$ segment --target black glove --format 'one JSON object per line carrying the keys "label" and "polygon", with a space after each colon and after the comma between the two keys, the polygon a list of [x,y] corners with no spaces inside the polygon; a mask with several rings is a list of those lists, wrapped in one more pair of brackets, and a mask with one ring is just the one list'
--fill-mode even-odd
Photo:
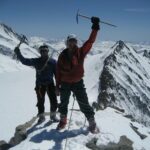
{"label": "black glove", "polygon": [[18,53],[20,51],[19,47],[16,47],[14,50],[15,53]]}
{"label": "black glove", "polygon": [[99,30],[100,29],[99,22],[100,24],[100,19],[97,17],[92,17],[91,20],[92,24],[93,22],[92,29]]}

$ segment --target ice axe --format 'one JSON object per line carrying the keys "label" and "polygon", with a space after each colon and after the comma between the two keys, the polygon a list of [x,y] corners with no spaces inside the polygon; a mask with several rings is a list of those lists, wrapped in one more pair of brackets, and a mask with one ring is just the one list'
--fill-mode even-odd
{"label": "ice axe", "polygon": [[[80,17],[91,20],[91,17],[83,15],[79,13],[79,11],[78,9],[76,16],[76,21],[78,25],[79,21],[79,17]],[[117,27],[117,26],[107,22],[100,20],[100,23],[108,25],[113,27]]]}
{"label": "ice axe", "polygon": [[[16,47],[20,48],[18,47],[20,47],[22,43],[26,43],[27,45],[28,41],[26,37],[27,36],[21,35],[21,36],[20,41],[18,45]],[[13,56],[13,59],[17,59],[17,57],[15,53]]]}
{"label": "ice axe", "polygon": [[26,41],[28,41],[26,37],[27,36],[21,35],[21,38],[19,44],[17,45],[18,49],[20,47],[22,43],[27,43],[25,44],[29,43]]}

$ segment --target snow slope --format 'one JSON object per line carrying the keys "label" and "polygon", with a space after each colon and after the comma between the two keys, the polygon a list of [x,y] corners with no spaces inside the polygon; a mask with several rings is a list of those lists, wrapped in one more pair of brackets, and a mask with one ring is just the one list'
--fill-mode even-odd
{"label": "snow slope", "polygon": [[14,134],[16,126],[21,123],[21,124],[28,120],[34,115],[35,115],[36,111],[35,104],[36,106],[36,96],[34,92],[34,80],[35,73],[31,70],[28,70],[24,71],[15,71],[7,73],[1,73],[0,76],[0,92],[1,90],[0,99],[0,118],[1,122],[0,127],[0,140],[4,140],[9,141],[10,139]]}
{"label": "snow slope", "polygon": [[96,114],[96,120],[101,132],[100,134],[94,135],[90,133],[87,132],[86,128],[83,128],[84,121],[84,117],[81,112],[74,112],[73,114],[73,118],[71,121],[71,126],[69,132],[66,127],[66,129],[60,132],[56,130],[57,123],[53,123],[51,126],[47,126],[48,124],[49,118],[46,118],[46,121],[42,124],[38,126],[34,127],[29,131],[27,139],[17,146],[13,148],[10,149],[13,150],[29,150],[33,149],[48,150],[63,150],[65,146],[65,140],[67,136],[68,138],[67,146],[66,150],[80,150],[78,149],[88,150],[87,146],[86,145],[90,140],[94,138],[98,138],[97,145],[106,145],[110,142],[114,142],[117,143],[122,135],[126,135],[128,138],[133,140],[134,141],[133,146],[134,150],[142,150],[142,148],[146,150],[150,150],[150,146],[149,142],[150,140],[149,129],[146,128],[140,125],[141,124],[134,123],[141,131],[149,137],[147,139],[141,140],[139,136],[131,129],[130,125],[131,121],[128,119],[123,117],[123,115],[110,108],[105,109],[107,110],[102,111],[98,111]]}

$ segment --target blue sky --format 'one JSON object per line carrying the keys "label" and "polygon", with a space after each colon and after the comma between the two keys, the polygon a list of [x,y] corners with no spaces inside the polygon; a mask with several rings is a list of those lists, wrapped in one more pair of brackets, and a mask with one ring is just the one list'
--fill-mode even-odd
{"label": "blue sky", "polygon": [[119,28],[114,28],[101,24],[101,30],[98,38],[102,40],[114,40],[137,41],[150,41],[150,0],[0,0],[0,21],[9,25],[16,31],[20,33],[26,34],[28,36],[40,36],[48,38],[59,38],[66,37],[70,33],[74,33],[79,37],[83,39],[87,38],[89,34],[91,26],[91,23],[87,20],[80,18],[79,21],[78,26],[75,21],[75,17],[77,9],[80,9],[80,12],[86,15],[91,16],[99,16],[102,20],[111,22],[117,25]]}

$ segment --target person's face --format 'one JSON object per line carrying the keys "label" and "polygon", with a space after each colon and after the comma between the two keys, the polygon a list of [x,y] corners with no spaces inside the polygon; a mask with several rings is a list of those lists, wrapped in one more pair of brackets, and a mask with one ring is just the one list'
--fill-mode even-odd
{"label": "person's face", "polygon": [[44,49],[43,48],[40,52],[42,58],[47,58],[48,56],[48,51]]}
{"label": "person's face", "polygon": [[71,50],[75,48],[77,45],[77,40],[75,39],[69,39],[71,40],[67,41],[67,48]]}

